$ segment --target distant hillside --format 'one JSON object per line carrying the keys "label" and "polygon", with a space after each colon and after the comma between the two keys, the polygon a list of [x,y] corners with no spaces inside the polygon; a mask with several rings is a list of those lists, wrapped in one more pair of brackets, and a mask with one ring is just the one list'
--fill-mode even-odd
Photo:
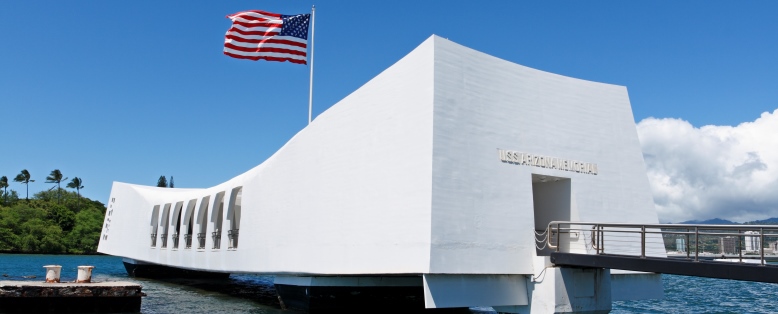
{"label": "distant hillside", "polygon": [[778,218],[769,218],[767,219],[754,221],[743,223],[745,224],[764,225],[773,225],[778,224]]}
{"label": "distant hillside", "polygon": [[774,217],[775,218],[770,218],[762,220],[752,221],[741,223],[731,221],[723,219],[717,218],[706,220],[691,220],[682,222],[679,224],[699,224],[732,225],[741,225],[739,224],[748,225],[778,225],[778,218]]}
{"label": "distant hillside", "polygon": [[37,193],[28,200],[24,199],[19,199],[15,191],[8,193],[7,197],[0,198],[0,253],[85,254],[95,254],[102,230],[106,209],[105,205],[98,201],[94,201],[80,195],[76,192],[55,189]]}
{"label": "distant hillside", "polygon": [[736,225],[741,223],[733,222],[728,220],[717,218],[713,218],[715,219],[701,220],[693,220],[681,222],[681,224],[707,224],[726,225]]}

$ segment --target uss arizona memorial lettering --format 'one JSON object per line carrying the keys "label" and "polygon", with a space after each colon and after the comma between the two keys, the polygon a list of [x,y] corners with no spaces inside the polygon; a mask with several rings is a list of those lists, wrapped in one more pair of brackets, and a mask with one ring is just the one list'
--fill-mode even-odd
{"label": "uss arizona memorial lettering", "polygon": [[598,168],[596,163],[591,163],[546,156],[526,153],[508,150],[498,149],[499,158],[503,162],[511,163],[519,165],[524,165],[575,172],[596,175],[598,174]]}

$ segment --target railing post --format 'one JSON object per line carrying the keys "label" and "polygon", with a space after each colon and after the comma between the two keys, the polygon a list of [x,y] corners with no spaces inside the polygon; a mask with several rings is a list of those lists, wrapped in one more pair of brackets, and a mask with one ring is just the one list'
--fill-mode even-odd
{"label": "railing post", "polygon": [[699,248],[699,227],[695,226],[695,262],[698,262]]}
{"label": "railing post", "polygon": [[645,258],[645,252],[646,234],[646,230],[645,225],[642,225],[641,228],[641,258]]}
{"label": "railing post", "polygon": [[591,236],[591,242],[592,248],[595,248],[595,254],[599,254],[598,242],[597,233],[597,225],[593,225],[591,229],[592,229],[590,234]]}
{"label": "railing post", "polygon": [[764,266],[765,266],[764,247],[764,228],[760,228],[760,247],[761,265]]}
{"label": "railing post", "polygon": [[690,229],[688,228],[686,228],[686,232],[685,236],[686,240],[685,245],[685,249],[687,252],[687,259],[691,258],[690,257],[690,238],[689,233]]}
{"label": "railing post", "polygon": [[557,236],[556,251],[559,252],[560,250],[560,245],[561,247],[560,240],[560,227],[561,223],[558,223],[557,226],[557,231],[556,238]]}
{"label": "railing post", "polygon": [[742,230],[739,229],[738,232],[738,244],[739,262],[741,263],[743,262],[742,255],[742,242],[743,238],[741,234],[742,234]]}
{"label": "railing post", "polygon": [[601,253],[604,254],[604,226],[600,226],[601,235],[600,239],[601,243]]}
{"label": "railing post", "polygon": [[601,226],[597,225],[595,228],[597,237],[596,239],[597,245],[597,254],[602,254],[602,246],[601,248],[602,239]]}
{"label": "railing post", "polygon": [[548,248],[552,248],[553,247],[551,243],[552,240],[553,228],[549,222],[549,225],[547,225],[547,229],[545,230],[546,234],[545,239],[546,245]]}

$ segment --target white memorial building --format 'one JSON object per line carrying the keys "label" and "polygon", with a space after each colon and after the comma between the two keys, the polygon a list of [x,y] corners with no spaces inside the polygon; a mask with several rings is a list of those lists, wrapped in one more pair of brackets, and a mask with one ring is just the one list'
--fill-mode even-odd
{"label": "white memorial building", "polygon": [[[612,270],[553,267],[543,250],[536,248],[535,234],[543,232],[550,221],[585,221],[658,224],[626,87],[583,80],[532,69],[467,48],[434,35],[403,58],[317,117],[267,160],[227,182],[203,189],[161,188],[114,182],[98,252],[124,257],[129,271],[141,276],[145,268],[179,269],[192,275],[214,273],[256,273],[276,275],[276,287],[285,305],[314,311],[330,309],[350,302],[369,307],[398,306],[429,308],[488,306],[509,313],[609,312],[612,300],[662,298],[660,275]],[[589,241],[584,234],[567,240],[571,243]],[[594,254],[594,250],[582,244],[578,252]],[[379,302],[397,296],[388,306]]]}

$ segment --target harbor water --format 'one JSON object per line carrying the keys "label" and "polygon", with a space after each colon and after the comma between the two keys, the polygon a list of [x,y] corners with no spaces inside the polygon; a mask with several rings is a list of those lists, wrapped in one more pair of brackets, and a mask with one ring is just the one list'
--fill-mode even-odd
{"label": "harbor water", "polygon": [[[63,282],[76,280],[78,266],[85,265],[95,266],[92,278],[93,282],[112,281],[128,281],[140,283],[147,296],[143,298],[141,313],[284,313],[288,314],[296,312],[281,310],[272,282],[273,277],[248,274],[231,275],[229,279],[220,281],[196,280],[169,280],[163,281],[128,277],[120,257],[105,256],[0,254],[0,280],[19,280],[42,281],[46,278],[43,265],[56,264],[62,266],[61,278]],[[663,280],[665,296],[664,300],[618,301],[613,303],[613,313],[778,313],[778,284],[760,283],[669,275],[663,275]],[[489,308],[472,308],[472,313],[495,313]],[[371,313],[368,308],[364,313]]]}

